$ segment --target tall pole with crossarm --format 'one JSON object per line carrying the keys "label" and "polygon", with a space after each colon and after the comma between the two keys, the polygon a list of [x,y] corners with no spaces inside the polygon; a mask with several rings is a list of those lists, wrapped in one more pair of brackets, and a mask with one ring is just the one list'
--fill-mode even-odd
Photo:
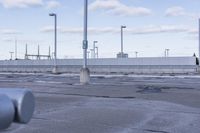
{"label": "tall pole with crossarm", "polygon": [[80,76],[80,83],[83,84],[88,84],[90,80],[90,72],[88,68],[87,67],[87,56],[88,42],[87,38],[88,32],[88,0],[84,0],[84,26],[83,31],[84,29],[83,36],[83,68],[81,69]]}

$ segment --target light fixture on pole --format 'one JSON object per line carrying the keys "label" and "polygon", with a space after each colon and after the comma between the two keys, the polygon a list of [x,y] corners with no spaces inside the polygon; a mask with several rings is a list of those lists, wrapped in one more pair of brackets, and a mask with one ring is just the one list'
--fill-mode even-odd
{"label": "light fixture on pole", "polygon": [[123,39],[123,29],[127,28],[125,27],[127,26],[121,26],[121,58],[123,58],[124,51],[123,50],[123,42],[124,44]]}
{"label": "light fixture on pole", "polygon": [[52,72],[55,73],[57,73],[57,15],[55,13],[51,13],[48,15],[54,17],[55,20],[53,21],[55,21],[54,26],[54,35],[55,39],[54,37],[55,41],[54,39],[54,46],[55,44],[54,48],[55,46],[54,51],[54,67]]}
{"label": "light fixture on pole", "polygon": [[83,68],[81,69],[80,76],[80,83],[83,84],[88,84],[90,80],[90,72],[88,68],[87,67],[87,56],[88,42],[87,38],[88,32],[88,0],[84,0],[84,25],[83,40]]}

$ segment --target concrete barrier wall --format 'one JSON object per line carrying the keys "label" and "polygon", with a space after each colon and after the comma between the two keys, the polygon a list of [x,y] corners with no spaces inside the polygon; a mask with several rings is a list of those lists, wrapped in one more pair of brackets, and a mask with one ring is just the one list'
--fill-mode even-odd
{"label": "concrete barrier wall", "polygon": [[[170,57],[164,58],[160,57],[162,58],[139,58],[117,59],[112,58],[108,59],[89,59],[88,62],[88,67],[90,68],[91,72],[104,73],[193,73],[197,72],[196,59],[197,58],[191,57]],[[0,61],[0,72],[51,72],[53,68],[54,62],[53,60],[16,60],[14,61]],[[57,60],[58,70],[60,72],[65,72],[78,73],[80,70],[82,66],[82,59],[61,59]]]}
{"label": "concrete barrier wall", "polygon": [[[168,58],[162,57],[151,57],[149,58],[136,58],[118,59],[114,58],[100,59],[89,59],[88,61],[88,65],[92,65],[96,66],[101,65],[123,65],[121,66],[128,65],[155,65],[153,66],[158,65],[196,65],[196,58],[192,57],[166,57]],[[9,60],[5,61],[0,61],[0,65],[26,65],[30,66],[34,65],[41,66],[50,65],[54,65],[53,60],[18,60],[12,61]],[[72,66],[82,65],[82,59],[61,59],[57,60],[57,62],[58,65],[74,65]]]}

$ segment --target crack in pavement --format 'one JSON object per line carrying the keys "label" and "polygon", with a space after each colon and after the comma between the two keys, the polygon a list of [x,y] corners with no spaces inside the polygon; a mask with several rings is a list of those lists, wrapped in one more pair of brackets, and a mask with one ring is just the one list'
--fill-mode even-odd
{"label": "crack in pavement", "polygon": [[39,91],[41,92],[34,91],[34,93],[45,94],[61,95],[70,96],[77,96],[86,97],[101,98],[106,98],[121,99],[134,99],[137,97],[127,96],[123,97],[119,97],[105,96],[91,95],[77,94],[67,94],[63,93],[51,92],[43,92]]}

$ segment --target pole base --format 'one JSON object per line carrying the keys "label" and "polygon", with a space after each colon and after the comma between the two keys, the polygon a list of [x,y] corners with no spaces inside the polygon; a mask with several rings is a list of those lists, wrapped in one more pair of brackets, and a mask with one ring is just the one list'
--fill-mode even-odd
{"label": "pole base", "polygon": [[82,68],[80,74],[80,83],[84,85],[89,84],[90,80],[90,72],[88,68]]}
{"label": "pole base", "polygon": [[53,74],[58,74],[58,68],[56,67],[54,67],[52,71]]}

